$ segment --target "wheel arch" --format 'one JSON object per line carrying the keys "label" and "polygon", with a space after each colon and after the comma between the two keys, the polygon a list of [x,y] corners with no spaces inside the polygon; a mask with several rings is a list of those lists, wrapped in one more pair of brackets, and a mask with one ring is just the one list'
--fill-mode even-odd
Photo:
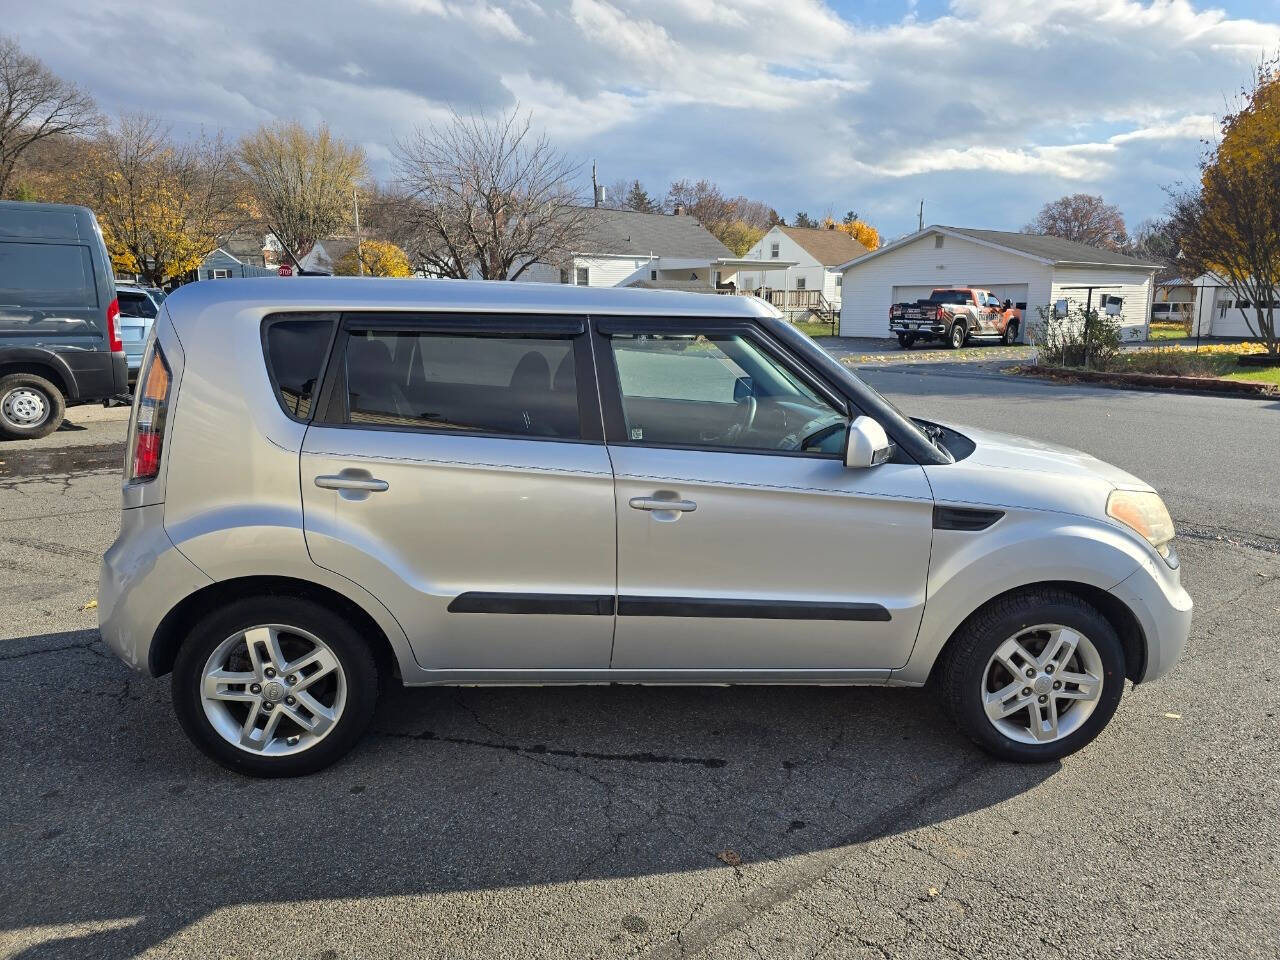
{"label": "wheel arch", "polygon": [[214,582],[186,596],[164,616],[156,630],[148,652],[148,671],[157,678],[171,672],[183,641],[196,621],[210,610],[233,600],[251,596],[284,596],[305,599],[324,605],[350,621],[368,641],[383,679],[399,675],[399,663],[391,640],[374,617],[355,601],[330,587],[287,576],[247,576]]}
{"label": "wheel arch", "polygon": [[78,388],[74,375],[64,360],[52,352],[28,347],[7,349],[0,353],[0,377],[23,373],[39,376],[49,381],[60,390],[65,399],[75,399],[78,395]]}
{"label": "wheel arch", "polygon": [[978,605],[956,626],[938,652],[929,671],[928,683],[933,683],[952,646],[968,624],[987,607],[1016,595],[1043,590],[1054,590],[1072,594],[1099,611],[1115,630],[1123,647],[1126,677],[1137,684],[1146,672],[1148,652],[1147,639],[1137,616],[1124,601],[1108,591],[1092,584],[1066,580],[1045,580],[1017,586],[987,599]]}

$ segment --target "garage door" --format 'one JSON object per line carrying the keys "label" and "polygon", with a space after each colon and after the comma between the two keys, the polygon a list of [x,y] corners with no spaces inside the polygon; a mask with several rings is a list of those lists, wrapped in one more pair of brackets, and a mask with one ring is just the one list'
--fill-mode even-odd
{"label": "garage door", "polygon": [[928,298],[935,287],[931,286],[909,285],[893,286],[890,303],[913,302],[920,299]]}
{"label": "garage door", "polygon": [[1029,288],[1029,284],[996,284],[988,287],[992,294],[1002,301],[1011,300],[1018,309],[1026,311]]}

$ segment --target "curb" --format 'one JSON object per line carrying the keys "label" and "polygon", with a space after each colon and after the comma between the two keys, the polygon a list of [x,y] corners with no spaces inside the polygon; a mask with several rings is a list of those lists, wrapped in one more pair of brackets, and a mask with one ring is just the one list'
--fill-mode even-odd
{"label": "curb", "polygon": [[1192,377],[1173,375],[1087,371],[1037,365],[1011,367],[1007,372],[1065,381],[1090,382],[1124,388],[1157,388],[1175,391],[1254,399],[1269,399],[1280,398],[1280,389],[1270,384],[1253,383],[1216,378]]}

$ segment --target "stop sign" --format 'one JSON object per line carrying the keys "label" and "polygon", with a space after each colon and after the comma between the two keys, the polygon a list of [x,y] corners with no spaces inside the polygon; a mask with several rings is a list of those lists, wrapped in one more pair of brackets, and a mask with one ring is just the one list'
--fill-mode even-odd
{"label": "stop sign", "polygon": [[291,264],[281,264],[278,268],[278,275],[282,277],[289,277],[293,275],[293,270]]}

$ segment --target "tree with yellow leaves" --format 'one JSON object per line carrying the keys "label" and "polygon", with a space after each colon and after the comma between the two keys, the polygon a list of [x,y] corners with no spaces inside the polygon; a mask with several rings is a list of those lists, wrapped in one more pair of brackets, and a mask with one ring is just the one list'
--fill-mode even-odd
{"label": "tree with yellow leaves", "polygon": [[[412,276],[412,270],[405,251],[393,243],[377,240],[366,240],[358,247],[353,247],[334,264],[335,274],[343,276],[363,275],[377,277],[403,278]],[[359,268],[363,265],[363,271]]]}
{"label": "tree with yellow leaves", "polygon": [[1231,291],[1238,303],[1248,304],[1243,312],[1251,332],[1265,343],[1270,354],[1280,353],[1280,332],[1276,323],[1276,307],[1280,297],[1280,59],[1261,63],[1249,87],[1242,91],[1237,110],[1222,118],[1220,141],[1203,157],[1199,187],[1174,195],[1169,228],[1189,272],[1216,274]]}
{"label": "tree with yellow leaves", "polygon": [[149,285],[159,286],[188,272],[218,246],[219,238],[244,224],[249,214],[247,199],[232,154],[220,137],[184,143],[174,142],[158,120],[142,115],[124,115],[91,144],[66,184],[66,199],[86,204],[95,211],[116,271],[141,275]]}
{"label": "tree with yellow leaves", "polygon": [[823,229],[835,228],[847,234],[860,243],[869,251],[875,251],[881,244],[881,240],[878,230],[858,217],[856,213],[850,210],[840,222],[836,222],[832,216],[826,216],[820,225]]}
{"label": "tree with yellow leaves", "polygon": [[720,231],[715,235],[738,257],[742,257],[764,236],[767,231],[741,220],[734,220],[720,226]]}

